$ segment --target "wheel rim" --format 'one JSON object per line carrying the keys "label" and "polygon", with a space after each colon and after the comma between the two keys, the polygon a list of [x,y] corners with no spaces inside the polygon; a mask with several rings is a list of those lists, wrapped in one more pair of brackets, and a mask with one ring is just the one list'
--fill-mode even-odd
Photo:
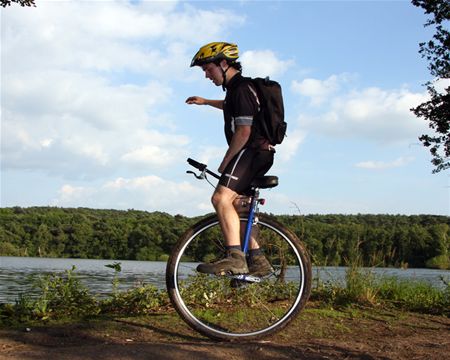
{"label": "wheel rim", "polygon": [[[249,283],[237,282],[227,277],[221,277],[196,273],[195,269],[197,264],[209,257],[205,248],[211,249],[215,252],[224,248],[222,243],[213,237],[222,238],[217,220],[201,227],[186,240],[175,261],[175,268],[173,273],[174,295],[177,299],[176,303],[186,321],[206,335],[222,338],[232,338],[255,337],[270,333],[284,326],[296,313],[302,299],[305,295],[305,264],[299,251],[290,238],[274,226],[263,220],[258,222],[258,239],[272,265],[275,269],[275,274],[263,278],[260,283]],[[234,287],[236,283],[243,286]]]}

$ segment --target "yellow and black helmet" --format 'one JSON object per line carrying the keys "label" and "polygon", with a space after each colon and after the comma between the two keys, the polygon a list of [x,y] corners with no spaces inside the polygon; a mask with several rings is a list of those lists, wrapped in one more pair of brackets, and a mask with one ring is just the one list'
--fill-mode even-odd
{"label": "yellow and black helmet", "polygon": [[235,62],[239,57],[237,44],[235,44],[224,42],[214,42],[207,44],[200,48],[193,58],[190,66],[201,66],[207,63],[213,62],[217,62],[225,59],[231,62]]}

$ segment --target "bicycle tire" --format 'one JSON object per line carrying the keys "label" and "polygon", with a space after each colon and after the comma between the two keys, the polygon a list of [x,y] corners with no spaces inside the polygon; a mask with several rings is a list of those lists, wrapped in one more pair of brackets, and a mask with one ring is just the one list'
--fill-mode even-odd
{"label": "bicycle tire", "polygon": [[[250,340],[262,338],[281,330],[291,322],[304,307],[309,297],[311,286],[311,265],[307,251],[296,235],[270,216],[259,213],[255,222],[258,229],[259,242],[276,271],[258,283],[248,283],[235,280],[222,276],[199,274],[195,271],[196,264],[203,261],[200,257],[209,249],[224,251],[221,235],[217,217],[213,215],[198,222],[184,233],[175,246],[168,260],[166,272],[166,284],[171,303],[182,319],[193,329],[210,338],[229,341]],[[241,222],[247,222],[246,215],[240,217]],[[286,281],[287,273],[290,280]]]}

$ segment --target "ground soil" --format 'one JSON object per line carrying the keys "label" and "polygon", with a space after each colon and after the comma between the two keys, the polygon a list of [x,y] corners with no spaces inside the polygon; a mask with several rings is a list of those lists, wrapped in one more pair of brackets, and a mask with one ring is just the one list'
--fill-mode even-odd
{"label": "ground soil", "polygon": [[339,311],[308,306],[296,320],[281,332],[263,340],[238,343],[219,342],[207,339],[192,330],[173,312],[150,315],[145,317],[97,319],[78,323],[9,328],[0,329],[0,359],[155,359],[180,360],[197,359],[214,360],[225,359],[229,360],[246,359],[389,359],[450,359],[450,319],[446,317],[377,309],[349,309]]}

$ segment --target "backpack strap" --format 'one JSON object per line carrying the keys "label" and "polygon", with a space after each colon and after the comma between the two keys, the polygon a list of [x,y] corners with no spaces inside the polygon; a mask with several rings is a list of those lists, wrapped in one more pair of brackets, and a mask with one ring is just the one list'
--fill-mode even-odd
{"label": "backpack strap", "polygon": [[251,82],[248,85],[248,87],[252,93],[255,97],[256,101],[258,105],[258,112],[260,111],[261,107],[261,106],[256,90],[252,85]]}

